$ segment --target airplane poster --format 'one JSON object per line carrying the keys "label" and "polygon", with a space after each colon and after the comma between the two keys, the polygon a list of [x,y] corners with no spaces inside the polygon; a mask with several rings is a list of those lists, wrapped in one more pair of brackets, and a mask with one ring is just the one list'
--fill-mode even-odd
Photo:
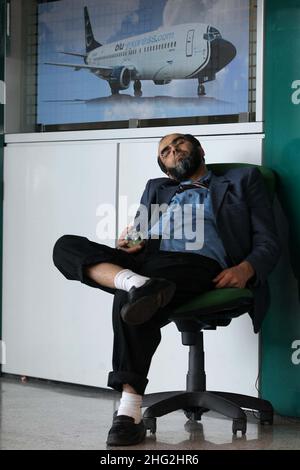
{"label": "airplane poster", "polygon": [[181,118],[195,116],[230,115],[248,112],[249,36],[249,2],[245,0],[151,0],[60,0],[38,4],[38,76],[37,123],[43,125],[50,125],[94,122],[125,121],[132,119],[146,119]]}

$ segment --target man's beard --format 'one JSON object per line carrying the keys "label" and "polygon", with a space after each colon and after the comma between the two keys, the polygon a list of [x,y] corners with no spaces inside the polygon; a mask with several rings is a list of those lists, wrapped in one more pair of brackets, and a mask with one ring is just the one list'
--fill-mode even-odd
{"label": "man's beard", "polygon": [[202,159],[199,153],[198,149],[193,149],[188,156],[178,161],[175,167],[168,168],[168,173],[171,177],[180,182],[189,179],[199,168],[202,162]]}

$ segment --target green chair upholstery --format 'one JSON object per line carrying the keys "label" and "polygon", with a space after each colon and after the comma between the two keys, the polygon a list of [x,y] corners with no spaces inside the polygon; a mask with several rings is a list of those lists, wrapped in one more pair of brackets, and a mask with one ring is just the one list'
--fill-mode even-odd
{"label": "green chair upholstery", "polygon": [[262,166],[244,163],[224,163],[222,164],[208,164],[207,167],[208,169],[213,171],[217,176],[222,175],[226,172],[232,169],[238,168],[249,167],[254,167],[258,168],[262,175],[269,195],[271,200],[273,200],[275,195],[277,181],[275,173],[271,169]]}
{"label": "green chair upholstery", "polygon": [[[233,420],[232,430],[235,435],[239,430],[244,434],[246,433],[247,417],[242,408],[258,411],[261,424],[267,423],[272,424],[273,420],[273,408],[270,402],[256,397],[227,392],[206,391],[203,340],[203,330],[211,330],[229,325],[232,319],[246,313],[251,309],[253,301],[253,295],[250,289],[225,288],[210,291],[201,295],[196,296],[170,314],[169,319],[175,323],[182,336],[182,343],[189,346],[189,360],[187,378],[187,386],[185,391],[164,392],[146,395],[143,401],[143,406],[149,407],[145,410],[143,417],[146,427],[153,434],[156,430],[156,418],[177,410],[182,409],[187,417],[194,421],[200,421],[203,413],[212,410],[220,413]],[[271,169],[255,165],[235,163],[206,165],[217,175],[225,174],[230,169],[248,166],[256,166],[260,171],[262,175],[271,200],[273,200],[276,187],[276,177]]]}

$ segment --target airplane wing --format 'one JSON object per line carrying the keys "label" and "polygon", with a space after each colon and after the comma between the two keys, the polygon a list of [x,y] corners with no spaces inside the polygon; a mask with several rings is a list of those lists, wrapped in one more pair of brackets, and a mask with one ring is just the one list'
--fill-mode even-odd
{"label": "airplane wing", "polygon": [[76,71],[83,70],[88,70],[92,72],[99,72],[100,74],[107,75],[107,73],[112,71],[114,67],[106,66],[95,66],[84,64],[80,64],[60,63],[48,62],[44,62],[45,65],[49,65],[61,67],[67,67],[72,68]]}
{"label": "airplane wing", "polygon": [[87,54],[83,54],[72,52],[58,51],[58,53],[66,55],[74,56],[84,58],[88,55]]}

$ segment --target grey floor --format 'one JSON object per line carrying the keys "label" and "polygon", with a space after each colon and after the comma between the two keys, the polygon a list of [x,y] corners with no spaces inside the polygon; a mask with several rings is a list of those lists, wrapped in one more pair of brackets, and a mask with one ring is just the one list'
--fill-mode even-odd
{"label": "grey floor", "polygon": [[[113,412],[117,407],[119,395],[109,391],[101,391],[91,388],[43,382],[33,380],[23,383],[19,378],[3,377],[0,381],[0,449],[7,450],[48,449],[52,450],[59,449],[98,450],[107,449],[105,441],[111,423]],[[247,433],[245,437],[233,437],[231,430],[231,421],[210,412],[203,415],[201,423],[188,422],[183,412],[175,412],[157,420],[157,435],[147,435],[145,442],[137,446],[131,446],[130,449],[153,450],[198,450],[207,449],[211,450],[238,449],[300,449],[300,419],[287,418],[275,416],[274,426],[260,426],[253,414],[249,413]]]}

